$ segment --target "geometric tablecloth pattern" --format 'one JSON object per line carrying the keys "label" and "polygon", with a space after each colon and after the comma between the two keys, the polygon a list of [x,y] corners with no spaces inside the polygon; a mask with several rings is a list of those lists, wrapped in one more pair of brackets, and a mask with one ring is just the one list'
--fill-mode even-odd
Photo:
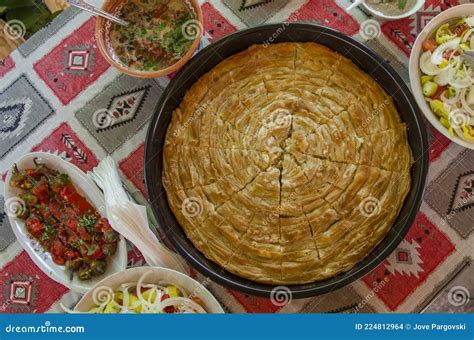
{"label": "geometric tablecloth pattern", "polygon": [[[9,57],[0,63],[0,173],[2,177],[0,191],[3,192],[5,175],[13,162],[23,154],[32,151],[47,151],[58,155],[85,170],[90,170],[108,153],[117,161],[124,183],[137,202],[146,203],[147,195],[143,180],[144,140],[149,121],[160,95],[169,82],[167,77],[150,80],[141,80],[124,75],[108,65],[98,51],[93,33],[95,17],[70,7],[46,27],[33,36]],[[426,124],[430,137],[428,183],[423,204],[414,224],[397,249],[374,270],[363,278],[341,289],[313,298],[288,301],[284,304],[274,303],[270,300],[229,290],[195,273],[198,280],[204,280],[228,312],[248,313],[331,312],[474,312],[474,278],[474,152],[453,144]],[[202,47],[234,31],[261,24],[292,21],[310,22],[331,27],[362,40],[386,59],[408,84],[407,60],[416,36],[430,19],[445,9],[468,1],[446,0],[427,0],[422,10],[407,19],[388,22],[379,21],[374,34],[374,19],[360,7],[347,14],[344,8],[350,4],[350,0],[292,0],[223,0],[219,1],[201,1],[205,24]],[[48,278],[33,263],[14,237],[4,209],[4,198],[0,196],[0,312],[8,313],[19,312],[31,313],[60,312],[59,301],[71,307],[81,296]],[[93,123],[94,113],[102,109],[112,110],[116,118],[112,125],[102,128]],[[144,261],[141,255],[133,246],[129,246],[129,266],[143,265]]]}

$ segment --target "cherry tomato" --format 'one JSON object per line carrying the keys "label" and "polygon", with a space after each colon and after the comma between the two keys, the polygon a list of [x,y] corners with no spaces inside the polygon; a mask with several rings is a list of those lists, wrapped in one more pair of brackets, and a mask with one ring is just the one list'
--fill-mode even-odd
{"label": "cherry tomato", "polygon": [[432,39],[428,39],[423,42],[422,47],[423,51],[429,51],[433,52],[438,46],[434,40]]}
{"label": "cherry tomato", "polygon": [[167,306],[169,307],[165,307],[163,310],[167,313],[174,313],[176,312],[176,308],[173,306]]}

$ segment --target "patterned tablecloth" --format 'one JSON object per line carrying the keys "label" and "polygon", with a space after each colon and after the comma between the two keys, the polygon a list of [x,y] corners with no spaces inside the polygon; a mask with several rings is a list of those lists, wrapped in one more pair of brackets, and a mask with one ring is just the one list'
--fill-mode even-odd
{"label": "patterned tablecloth", "polygon": [[[11,164],[24,153],[41,150],[55,153],[86,171],[92,169],[105,155],[110,154],[117,161],[124,182],[137,201],[146,202],[147,195],[143,178],[144,141],[149,121],[158,99],[170,79],[141,80],[126,76],[109,66],[99,53],[93,38],[95,19],[86,13],[69,8],[0,64],[0,172],[4,178]],[[414,224],[398,248],[371,273],[350,285],[319,297],[292,301],[284,306],[269,300],[232,291],[214,283],[207,285],[228,312],[367,312],[474,311],[474,277],[474,270],[471,262],[474,255],[474,152],[453,144],[425,123],[430,135],[430,168],[425,199]],[[292,21],[310,22],[328,26],[363,40],[391,63],[404,80],[408,82],[407,64],[410,51],[416,36],[428,21],[442,10],[470,0],[427,0],[421,11],[406,19],[375,24],[371,16],[359,7],[349,14],[343,9],[349,5],[350,0],[247,0],[201,1],[205,21],[202,47],[236,30],[265,23]],[[60,311],[59,301],[71,307],[80,296],[50,279],[36,267],[14,237],[4,209],[4,197],[0,197],[0,311],[10,313],[18,312],[35,313]],[[93,114],[101,109],[110,109],[116,117],[112,125],[102,129],[93,125]],[[135,248],[129,247],[129,267],[144,264],[142,256]],[[196,273],[198,280],[206,279]],[[1,182],[0,193],[5,184]]]}

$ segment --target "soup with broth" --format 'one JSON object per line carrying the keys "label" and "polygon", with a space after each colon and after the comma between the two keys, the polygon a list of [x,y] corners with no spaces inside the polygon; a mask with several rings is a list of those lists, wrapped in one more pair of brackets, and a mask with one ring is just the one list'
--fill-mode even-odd
{"label": "soup with broth", "polygon": [[127,0],[117,14],[130,24],[127,26],[123,26],[116,23],[111,24],[110,43],[117,56],[124,65],[130,68],[145,71],[154,71],[165,68],[174,64],[189,50],[199,32],[199,24],[196,20],[194,10],[186,0]]}

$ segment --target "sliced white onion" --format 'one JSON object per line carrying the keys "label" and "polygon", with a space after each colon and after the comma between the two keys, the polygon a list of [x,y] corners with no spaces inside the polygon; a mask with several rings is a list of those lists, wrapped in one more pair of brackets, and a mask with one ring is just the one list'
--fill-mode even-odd
{"label": "sliced white onion", "polygon": [[457,89],[461,89],[466,88],[472,85],[472,82],[470,77],[469,76],[463,77],[457,76],[456,78],[456,73],[454,73],[448,82],[451,86],[456,88]]}
{"label": "sliced white onion", "polygon": [[459,67],[457,66],[462,63],[462,60],[460,56],[455,56],[454,53],[456,51],[454,51],[450,58],[450,62],[448,63],[447,67],[455,68]]}
{"label": "sliced white onion", "polygon": [[470,106],[467,101],[467,88],[463,89],[460,95],[460,96],[462,107],[469,115],[474,116],[474,109],[470,107]]}
{"label": "sliced white onion", "polygon": [[449,80],[449,85],[458,89],[461,89],[469,87],[471,84],[471,79],[469,78],[457,78],[450,81]]}
{"label": "sliced white onion", "polygon": [[472,28],[468,30],[464,35],[462,39],[462,42],[466,42],[474,31],[474,29]]}
{"label": "sliced white onion", "polygon": [[472,85],[471,85],[468,93],[466,97],[466,102],[468,106],[474,106],[474,84]]}
{"label": "sliced white onion", "polygon": [[465,23],[469,25],[470,27],[474,27],[474,16],[470,16],[465,19]]}
{"label": "sliced white onion", "polygon": [[456,72],[453,68],[449,67],[437,75],[434,79],[434,80],[438,85],[442,86],[446,86],[454,77],[455,72]]}
{"label": "sliced white onion", "polygon": [[472,76],[472,68],[470,67],[465,63],[463,63],[463,69],[467,76],[470,77]]}
{"label": "sliced white onion", "polygon": [[425,51],[420,57],[420,68],[423,73],[427,75],[432,76],[438,75],[441,71],[436,65],[431,62],[431,58],[432,54],[430,51]]}
{"label": "sliced white onion", "polygon": [[128,313],[128,309],[129,301],[130,300],[129,295],[130,295],[128,289],[129,289],[128,287],[120,290],[118,291],[121,291],[123,295],[122,304],[120,307],[121,310],[120,313]]}
{"label": "sliced white onion", "polygon": [[455,38],[451,40],[441,44],[435,50],[432,54],[430,59],[433,64],[437,65],[441,64],[444,60],[443,55],[446,50],[450,49],[454,50],[458,48],[461,41],[461,38]]}
{"label": "sliced white onion", "polygon": [[458,102],[460,97],[461,90],[457,89],[456,90],[456,94],[454,97],[450,98],[445,95],[445,93],[448,91],[444,91],[440,96],[440,99],[445,103],[453,105],[454,104]]}
{"label": "sliced white onion", "polygon": [[141,291],[143,283],[146,277],[152,273],[151,271],[147,271],[140,277],[137,283],[136,290],[136,294],[142,307],[142,312],[143,310],[143,309],[147,310],[150,304],[143,298]]}

